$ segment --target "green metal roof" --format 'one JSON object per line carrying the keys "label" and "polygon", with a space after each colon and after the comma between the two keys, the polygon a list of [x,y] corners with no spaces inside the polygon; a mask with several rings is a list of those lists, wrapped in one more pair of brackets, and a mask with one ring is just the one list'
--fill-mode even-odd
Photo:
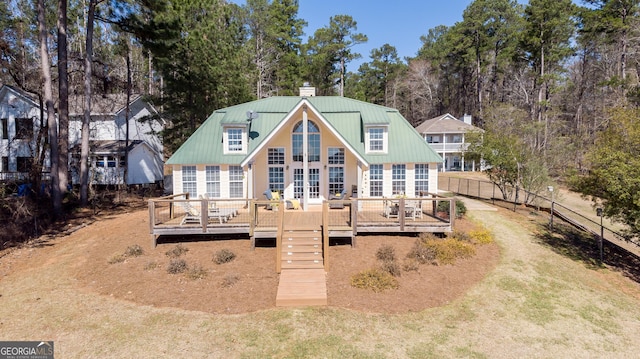
{"label": "green metal roof", "polygon": [[[312,111],[317,111],[328,126],[333,128],[358,155],[370,163],[418,163],[443,162],[441,158],[400,114],[397,110],[343,97],[273,97],[254,101],[218,110],[214,112],[168,160],[166,164],[239,164],[252,153],[303,100],[308,101]],[[250,137],[247,154],[235,155],[224,154],[222,142],[223,125],[249,125],[247,118],[247,111],[253,111],[260,115],[250,123]],[[366,154],[364,136],[365,127],[373,125],[388,126],[388,154]]]}

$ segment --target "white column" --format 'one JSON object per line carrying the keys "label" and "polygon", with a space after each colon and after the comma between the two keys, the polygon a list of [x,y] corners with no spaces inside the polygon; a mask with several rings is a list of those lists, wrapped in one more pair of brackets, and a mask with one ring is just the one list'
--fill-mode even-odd
{"label": "white column", "polygon": [[303,210],[307,211],[309,200],[309,177],[308,154],[308,123],[307,108],[306,104],[302,106],[303,112]]}
{"label": "white column", "polygon": [[443,158],[445,162],[444,163],[443,168],[443,172],[447,172],[448,168],[447,169],[448,164],[447,157],[446,159],[447,147],[446,134],[444,133],[442,134],[443,142],[442,140],[443,146]]}
{"label": "white column", "polygon": [[253,166],[253,162],[248,163],[247,184],[247,199],[250,199],[255,198],[254,195],[254,179]]}

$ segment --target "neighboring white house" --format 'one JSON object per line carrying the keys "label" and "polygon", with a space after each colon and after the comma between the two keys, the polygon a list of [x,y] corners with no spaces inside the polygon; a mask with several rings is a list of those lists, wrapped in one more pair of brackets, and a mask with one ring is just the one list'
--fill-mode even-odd
{"label": "neighboring white house", "polygon": [[[163,166],[164,160],[162,143],[159,134],[164,127],[165,123],[158,115],[157,111],[139,95],[133,97],[129,106],[129,120],[126,122],[126,95],[97,95],[92,100],[92,105],[90,129],[90,152],[91,178],[94,183],[103,184],[123,184],[125,163],[125,149],[128,144],[129,158],[129,164],[126,183],[131,184],[155,183],[163,180]],[[84,96],[74,96],[69,99],[70,122],[69,127],[69,143],[72,155],[70,169],[72,173],[73,183],[79,183],[79,164],[81,140],[81,132],[84,103]],[[127,140],[127,124],[129,128]]]}
{"label": "neighboring white house", "polygon": [[[127,143],[129,147],[129,164],[126,184],[142,184],[163,181],[163,146],[158,133],[164,128],[164,121],[160,119],[156,110],[139,96],[135,96],[129,106],[129,121],[126,120],[126,96],[122,95],[95,96],[92,102],[92,111],[90,129],[90,170],[91,182],[95,184],[116,184],[124,182],[124,156]],[[0,88],[0,117],[2,136],[0,151],[0,180],[13,179],[25,179],[38,152],[36,140],[42,126],[40,121],[41,115],[40,106],[35,96],[10,86],[5,85]],[[69,101],[69,128],[70,168],[72,184],[79,183],[79,164],[81,137],[81,122],[83,115],[83,96],[70,96]],[[45,153],[43,173],[50,172],[50,162]],[[129,128],[127,141],[127,122]]]}
{"label": "neighboring white house", "polygon": [[415,130],[397,110],[342,97],[315,97],[312,88],[302,88],[300,97],[271,97],[215,111],[170,158],[166,163],[173,168],[173,193],[189,192],[192,197],[206,194],[211,198],[263,198],[264,190],[277,191],[285,198],[299,199],[303,206],[317,204],[344,190],[352,197],[375,198],[402,196],[414,197],[430,192],[437,193],[437,165],[443,161],[422,139]]}
{"label": "neighboring white house", "polygon": [[[0,180],[27,178],[32,164],[32,159],[38,155],[39,151],[37,144],[38,131],[41,127],[40,107],[36,97],[32,95],[7,85],[3,85],[0,89],[0,129],[1,133],[0,148]],[[50,166],[48,156],[44,162],[44,170],[48,172]]]}
{"label": "neighboring white house", "polygon": [[470,144],[465,141],[465,135],[470,132],[474,132],[483,131],[479,128],[472,125],[472,117],[469,115],[464,115],[460,120],[448,113],[425,121],[415,128],[423,137],[428,144],[444,159],[444,163],[439,164],[439,171],[472,171],[481,170],[480,163],[472,159],[465,159],[464,153]]}

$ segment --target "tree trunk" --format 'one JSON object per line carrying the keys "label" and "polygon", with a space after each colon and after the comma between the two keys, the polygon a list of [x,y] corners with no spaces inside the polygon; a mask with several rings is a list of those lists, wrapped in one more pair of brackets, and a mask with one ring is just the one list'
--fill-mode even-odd
{"label": "tree trunk", "polygon": [[344,95],[344,87],[345,67],[345,58],[343,57],[341,57],[340,62],[340,88],[339,86],[340,92],[340,97],[343,97]]}
{"label": "tree trunk", "polygon": [[[543,101],[545,97],[544,93],[546,81],[545,78],[545,55],[544,50],[545,48],[544,41],[541,46],[540,52],[540,87],[538,91],[537,117],[538,124],[541,124],[543,120],[544,105]],[[542,141],[540,131],[538,128],[536,136],[536,149],[540,150]],[[542,33],[540,37],[542,38]]]}
{"label": "tree trunk", "polygon": [[58,183],[60,198],[60,206],[62,201],[62,196],[67,192],[68,178],[68,137],[69,118],[68,101],[68,86],[67,41],[67,0],[58,0],[58,59],[59,91],[59,103],[58,107],[59,118],[58,165],[58,171],[59,183]]}
{"label": "tree trunk", "polygon": [[148,82],[149,80],[148,87],[148,95],[153,95],[153,80],[154,82],[153,75],[153,68],[151,51],[149,49],[148,51]]}
{"label": "tree trunk", "polygon": [[130,111],[131,94],[132,90],[131,61],[132,54],[131,49],[131,45],[128,36],[127,38],[127,53],[126,57],[127,75],[127,100],[125,114],[125,124],[126,128],[125,133],[125,144],[124,177],[123,181],[126,186],[128,184],[129,152],[129,145],[130,127],[129,123]]}
{"label": "tree trunk", "polygon": [[59,191],[58,164],[58,134],[52,90],[52,82],[47,41],[47,32],[45,18],[45,13],[44,0],[38,0],[37,4],[40,48],[40,53],[42,76],[44,91],[44,101],[46,108],[50,150],[51,172],[51,194],[52,194],[54,217],[62,213],[62,197]]}
{"label": "tree trunk", "polygon": [[96,0],[89,0],[89,7],[87,15],[85,62],[84,95],[85,95],[84,108],[84,114],[82,123],[81,142],[80,173],[80,200],[82,206],[88,206],[89,169],[89,149],[91,113],[91,102],[92,90],[91,86],[92,70],[93,37],[95,8],[96,4]]}

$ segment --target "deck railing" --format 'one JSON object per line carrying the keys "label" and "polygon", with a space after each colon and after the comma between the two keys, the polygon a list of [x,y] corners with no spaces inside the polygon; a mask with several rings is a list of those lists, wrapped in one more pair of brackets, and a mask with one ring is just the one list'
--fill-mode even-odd
{"label": "deck railing", "polygon": [[[275,201],[248,199],[225,199],[189,198],[188,194],[184,193],[149,200],[150,230],[155,246],[158,235],[220,234],[243,233],[253,238],[277,238],[278,230],[282,229],[283,217],[289,213],[286,201]],[[428,194],[427,196],[415,198],[373,198],[324,201],[322,208],[322,228],[327,231],[327,235],[339,237],[353,237],[362,232],[448,232],[452,230],[454,218],[454,199]],[[300,213],[300,209],[290,213]]]}

